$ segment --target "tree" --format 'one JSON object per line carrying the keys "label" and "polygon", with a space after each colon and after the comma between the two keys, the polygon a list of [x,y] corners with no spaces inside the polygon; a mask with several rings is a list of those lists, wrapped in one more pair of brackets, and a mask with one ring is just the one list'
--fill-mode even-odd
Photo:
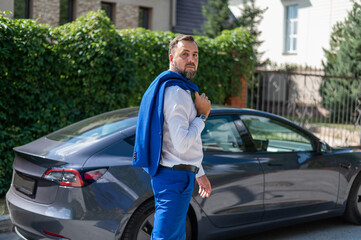
{"label": "tree", "polygon": [[331,34],[330,45],[330,49],[328,50],[324,49],[326,57],[326,62],[323,62],[323,65],[327,74],[329,75],[342,76],[354,77],[356,78],[361,77],[361,9],[361,5],[355,1],[353,1],[354,3],[352,10],[348,14],[347,18],[342,22],[338,22],[333,26],[333,30]]}
{"label": "tree", "polygon": [[241,14],[239,18],[238,18],[236,22],[237,26],[243,26],[247,28],[250,32],[251,35],[254,36],[255,40],[254,45],[254,49],[256,50],[258,46],[263,42],[258,40],[261,33],[262,32],[258,30],[258,27],[263,18],[263,14],[265,13],[268,8],[261,9],[261,8],[255,6],[255,0],[243,0],[243,8],[239,9],[241,10]]}
{"label": "tree", "polygon": [[250,34],[254,37],[255,40],[253,44],[253,47],[257,55],[259,55],[257,48],[262,42],[258,40],[259,36],[262,32],[258,30],[258,27],[263,18],[263,15],[267,8],[262,9],[255,6],[255,0],[243,0],[243,6],[244,7],[240,8],[241,14],[238,19],[234,17],[228,7],[228,0],[209,0],[207,4],[202,4],[202,12],[206,20],[201,28],[206,36],[213,38],[221,34],[222,31],[226,29],[233,29],[239,27],[244,27],[249,30]]}
{"label": "tree", "polygon": [[214,38],[221,34],[222,31],[226,29],[232,29],[234,28],[231,22],[230,16],[230,11],[228,7],[228,0],[209,0],[207,4],[202,3],[202,13],[206,20],[203,24],[202,27],[203,33],[209,37]]}
{"label": "tree", "polygon": [[[342,22],[335,23],[330,39],[330,50],[324,49],[326,60],[327,61],[322,63],[325,71],[325,74],[333,77],[324,78],[322,84],[320,91],[323,99],[323,105],[326,107],[331,108],[331,117],[350,121],[356,114],[352,111],[348,111],[346,107],[346,102],[351,103],[353,110],[361,106],[357,106],[360,97],[359,80],[361,76],[361,5],[357,1],[353,1],[353,6],[352,10],[348,12],[346,19]],[[335,77],[335,76],[339,76],[340,78]],[[349,77],[347,78],[341,78],[342,77]]]}

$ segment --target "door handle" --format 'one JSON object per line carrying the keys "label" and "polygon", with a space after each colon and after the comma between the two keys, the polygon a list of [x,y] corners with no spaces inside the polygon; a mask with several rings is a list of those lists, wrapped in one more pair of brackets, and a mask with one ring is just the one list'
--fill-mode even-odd
{"label": "door handle", "polygon": [[267,163],[267,165],[272,166],[283,166],[283,164],[281,163]]}
{"label": "door handle", "polygon": [[347,162],[345,163],[339,163],[339,166],[346,169],[350,169],[351,167],[351,163]]}

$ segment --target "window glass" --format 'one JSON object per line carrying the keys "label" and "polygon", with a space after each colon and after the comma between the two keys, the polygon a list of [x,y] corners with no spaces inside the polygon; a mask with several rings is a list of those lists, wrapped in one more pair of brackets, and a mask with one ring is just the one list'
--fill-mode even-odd
{"label": "window glass", "polygon": [[244,146],[238,131],[231,117],[232,116],[212,116],[207,119],[206,124],[201,136],[203,144],[203,150],[206,152],[218,151],[227,152],[240,152],[244,151]]}
{"label": "window glass", "polygon": [[30,0],[14,0],[14,18],[17,19],[26,19],[30,18]]}
{"label": "window glass", "polygon": [[47,136],[51,140],[67,142],[90,142],[95,141],[102,138],[114,133],[124,130],[131,127],[136,126],[137,118],[137,108],[132,108],[128,109],[124,109],[107,113],[102,114],[79,122],[64,128]]}
{"label": "window glass", "polygon": [[285,38],[286,38],[285,42],[286,42],[285,48],[286,52],[290,52],[291,53],[296,52],[297,48],[297,44],[298,22],[298,5],[291,5],[286,7],[286,34]]}
{"label": "window glass", "polygon": [[149,24],[150,20],[149,21],[150,17],[150,9],[148,8],[140,7],[139,10],[139,17],[138,22],[139,20],[138,26],[141,27],[146,28],[144,29],[149,29],[150,27],[150,22]]}
{"label": "window glass", "polygon": [[73,21],[73,0],[60,0],[60,13],[59,24],[62,25],[69,22]]}
{"label": "window glass", "polygon": [[268,118],[256,116],[240,116],[243,122],[247,128],[252,137],[258,151],[277,152],[284,152],[307,151],[313,151],[312,143],[308,136],[288,125],[279,121]]}

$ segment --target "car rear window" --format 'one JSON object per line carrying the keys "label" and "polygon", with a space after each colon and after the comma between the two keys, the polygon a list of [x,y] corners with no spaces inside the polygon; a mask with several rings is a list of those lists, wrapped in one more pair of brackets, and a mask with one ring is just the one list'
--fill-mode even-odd
{"label": "car rear window", "polygon": [[70,142],[89,142],[93,141],[98,140],[112,134],[126,129],[136,125],[138,113],[138,108],[126,108],[128,109],[123,109],[105,113],[84,120],[73,124],[48,135],[47,138],[53,140],[57,141]]}

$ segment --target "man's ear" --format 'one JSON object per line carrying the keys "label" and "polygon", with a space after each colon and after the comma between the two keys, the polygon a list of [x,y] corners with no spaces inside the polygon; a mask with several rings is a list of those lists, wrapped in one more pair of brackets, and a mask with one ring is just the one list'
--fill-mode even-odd
{"label": "man's ear", "polygon": [[169,61],[172,65],[173,64],[173,60],[174,58],[173,54],[169,54]]}

